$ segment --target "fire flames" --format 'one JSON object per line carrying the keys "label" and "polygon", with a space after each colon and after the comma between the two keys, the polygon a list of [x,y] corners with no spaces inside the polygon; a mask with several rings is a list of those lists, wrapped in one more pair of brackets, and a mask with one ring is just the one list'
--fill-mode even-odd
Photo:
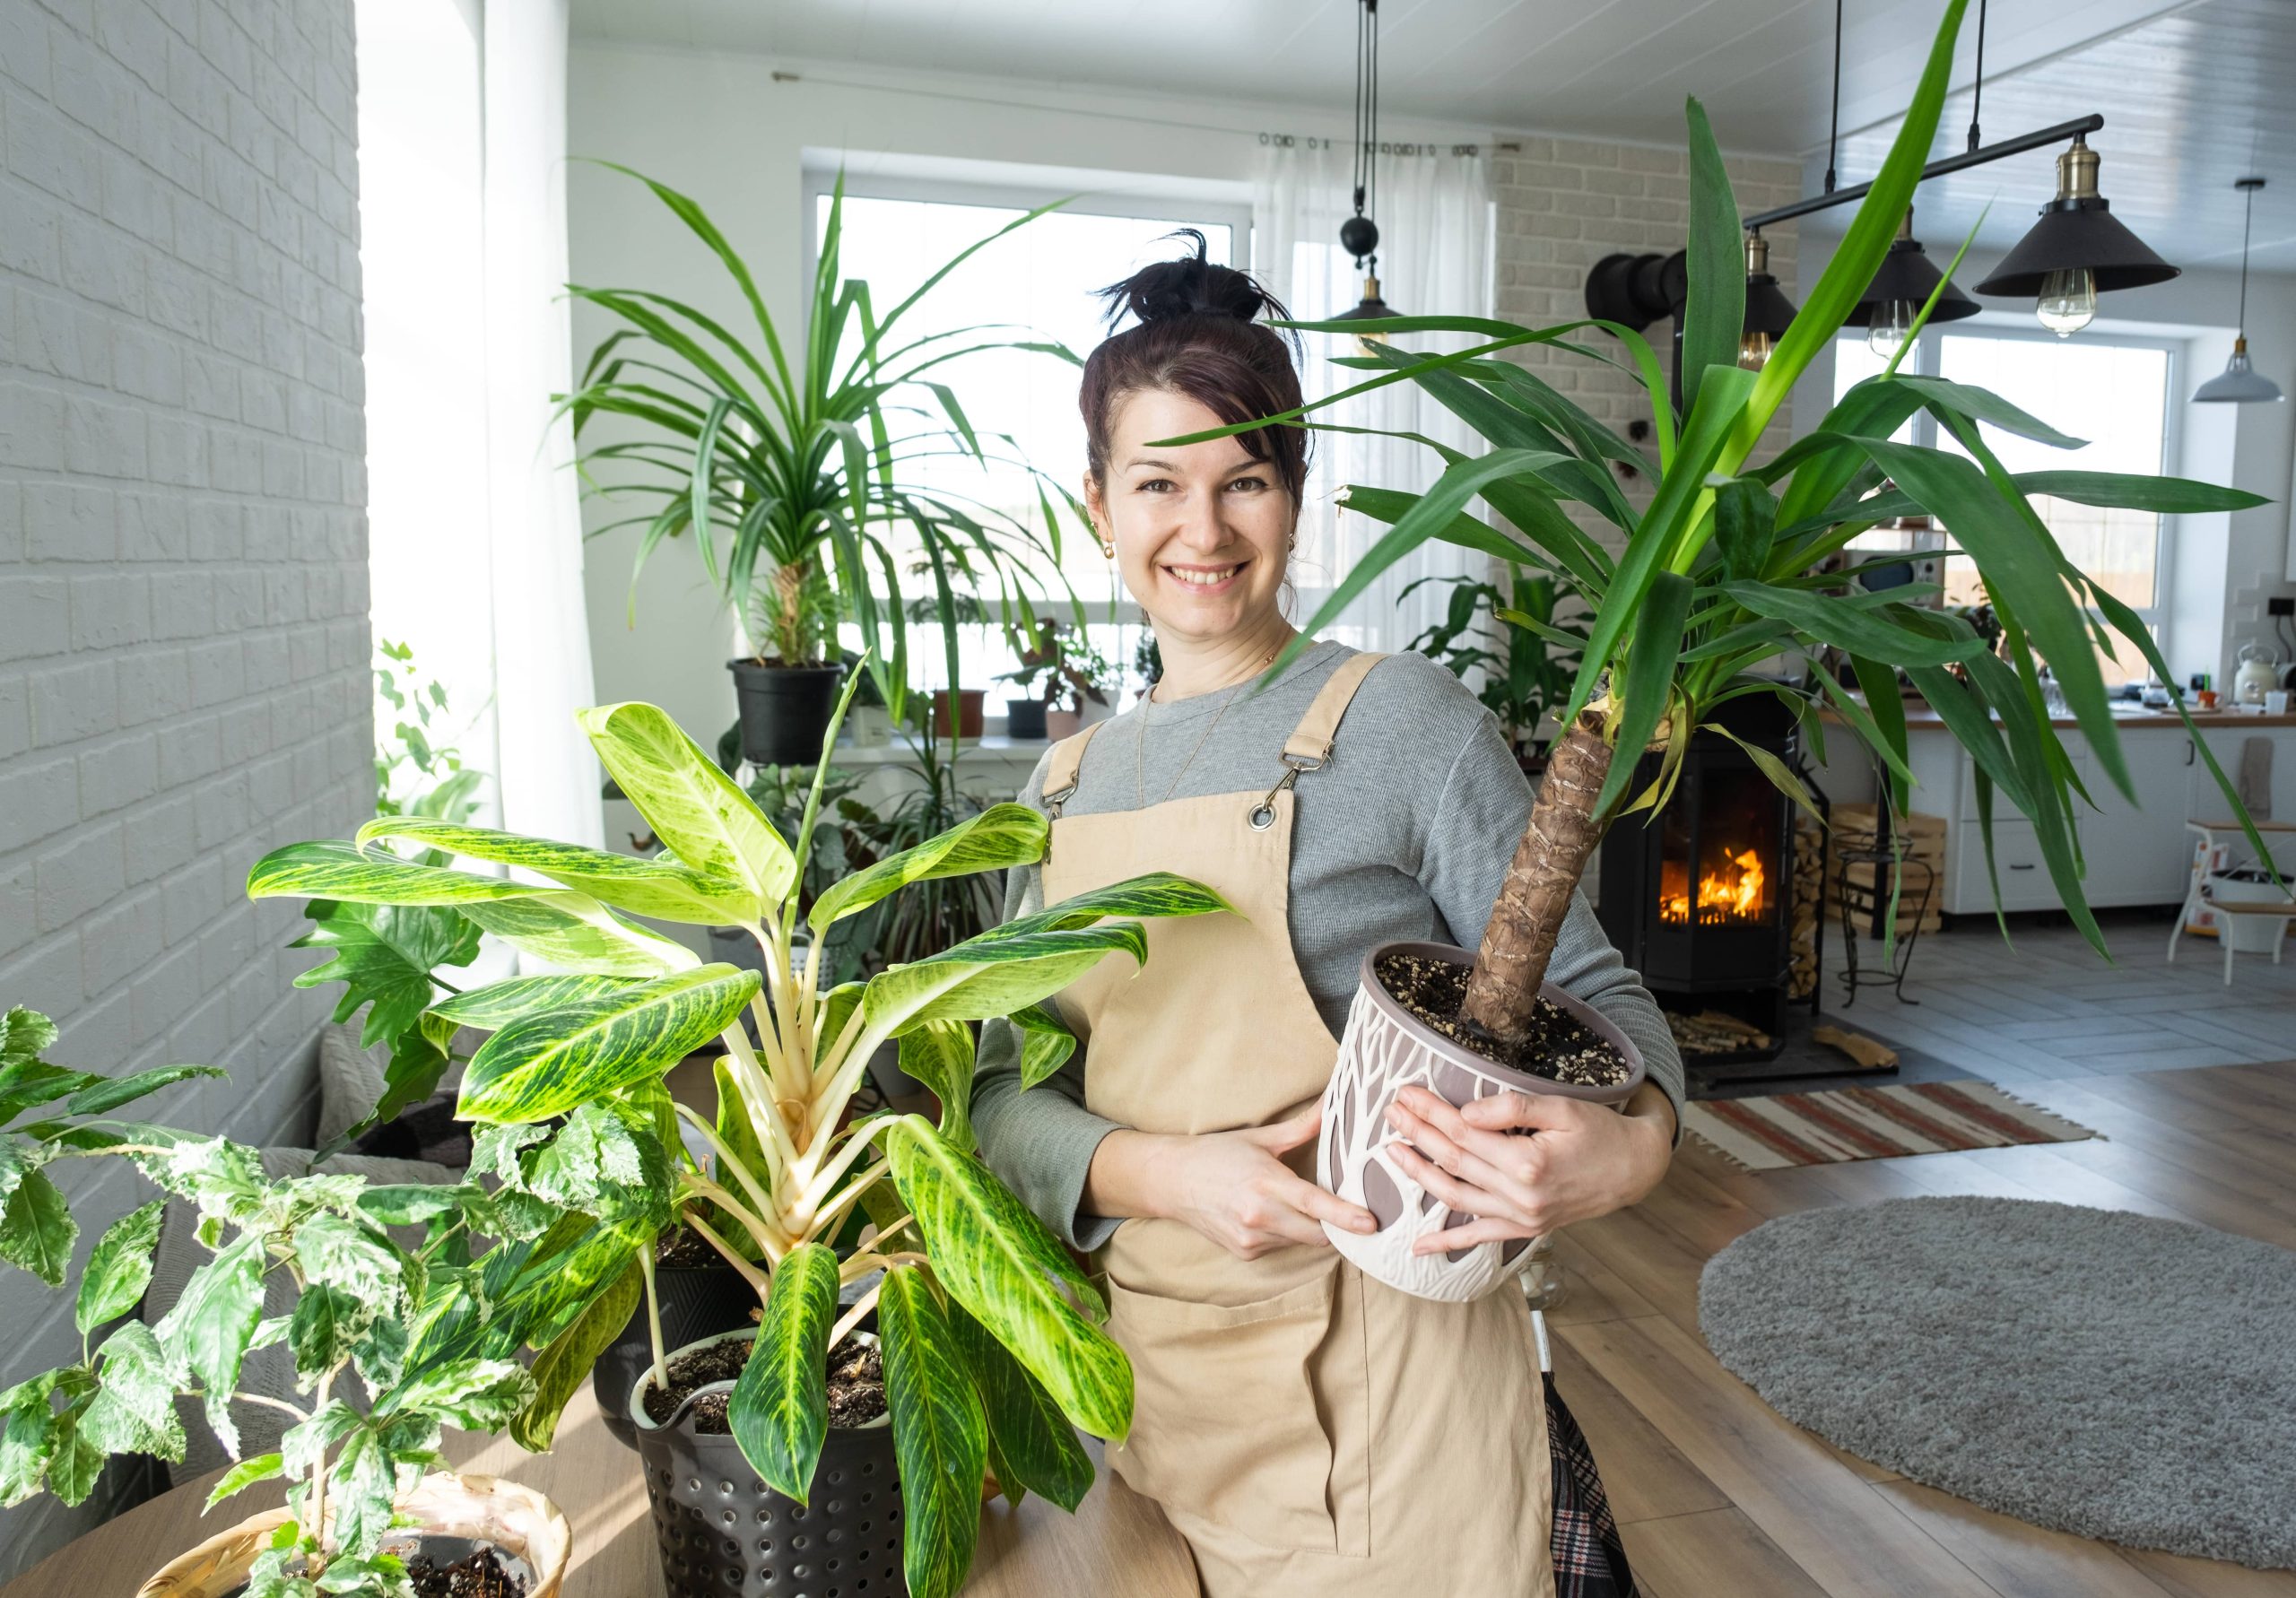
{"label": "fire flames", "polygon": [[[1700,872],[1696,920],[1700,925],[1726,921],[1757,919],[1764,913],[1766,876],[1756,851],[1725,853],[1720,862]],[[1672,860],[1662,863],[1659,903],[1661,920],[1670,924],[1688,924],[1692,919],[1692,905],[1687,885],[1686,863]]]}

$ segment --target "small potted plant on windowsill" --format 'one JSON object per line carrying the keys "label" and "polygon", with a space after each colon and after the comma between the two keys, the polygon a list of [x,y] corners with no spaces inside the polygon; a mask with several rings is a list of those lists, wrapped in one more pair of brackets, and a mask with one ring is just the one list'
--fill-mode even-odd
{"label": "small potted plant on windowsill", "polygon": [[1075,734],[1084,725],[1107,718],[1115,713],[1114,699],[1120,689],[1121,676],[1118,667],[1080,631],[1063,629],[1058,631],[1057,691],[1047,712],[1047,736],[1057,740]]}
{"label": "small potted plant on windowsill", "polygon": [[[213,1070],[179,1066],[115,1079],[54,1066],[39,1059],[57,1034],[46,1018],[19,1007],[0,1017],[0,1063],[15,1125],[0,1135],[0,1177],[12,1191],[0,1227],[0,1257],[61,1287],[78,1229],[45,1168],[61,1159],[117,1156],[201,1216],[196,1238],[212,1256],[192,1272],[173,1306],[152,1323],[132,1317],[151,1282],[167,1199],[149,1203],[116,1221],[91,1248],[73,1299],[83,1358],[1,1393],[0,1498],[13,1505],[44,1489],[69,1505],[84,1501],[109,1456],[135,1454],[180,1462],[187,1438],[177,1399],[194,1397],[228,1454],[240,1454],[234,1404],[267,1405],[291,1418],[278,1451],[238,1460],[211,1492],[209,1507],[261,1481],[287,1479],[287,1508],[257,1515],[169,1561],[142,1590],[177,1598],[404,1598],[410,1569],[483,1574],[508,1598],[555,1598],[570,1563],[571,1532],[547,1498],[508,1481],[443,1472],[441,1429],[509,1428],[537,1402],[538,1382],[510,1353],[557,1317],[579,1311],[590,1275],[568,1256],[569,1241],[613,1223],[524,1194],[498,1200],[478,1187],[371,1186],[357,1177],[325,1173],[274,1180],[252,1148],[110,1114],[159,1086]],[[239,1391],[247,1353],[275,1342],[292,1350],[297,1399]],[[292,1283],[291,1308],[266,1316],[268,1282]],[[509,1240],[472,1261],[471,1238],[481,1231]],[[402,1245],[393,1229],[422,1228],[420,1246]],[[620,1199],[659,1205],[633,1187]]]}

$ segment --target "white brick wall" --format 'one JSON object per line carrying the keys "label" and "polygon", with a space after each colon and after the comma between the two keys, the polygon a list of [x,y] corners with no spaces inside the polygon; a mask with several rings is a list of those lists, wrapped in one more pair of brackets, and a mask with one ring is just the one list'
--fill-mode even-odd
{"label": "white brick wall", "polygon": [[[0,0],[0,1004],[29,1003],[62,1023],[58,1059],[111,1071],[181,1061],[225,1064],[233,1079],[157,1102],[167,1114],[263,1142],[309,1126],[309,1042],[326,1000],[289,985],[311,957],[284,949],[299,919],[291,906],[247,903],[245,868],[274,843],[344,833],[372,808],[352,19],[350,0]],[[11,1269],[0,1287],[0,1387],[69,1356],[69,1306]],[[0,1516],[0,1579],[14,1575],[89,1520],[40,1500]],[[124,1176],[74,1194],[85,1243],[134,1196]]]}
{"label": "white brick wall", "polygon": [[[1517,150],[1500,153],[1493,171],[1497,201],[1497,316],[1533,328],[1583,319],[1587,274],[1598,260],[1613,252],[1671,254],[1687,244],[1689,195],[1686,150],[1556,138],[1524,137]],[[1648,396],[1639,382],[1611,368],[1541,345],[1509,354],[1623,435],[1630,422],[1649,417]],[[1796,162],[1729,158],[1725,162],[1743,216],[1797,198],[1801,172]],[[1768,230],[1771,270],[1791,296],[1796,283],[1796,230],[1790,225]],[[1663,317],[1643,330],[1665,370],[1672,372],[1672,323]],[[1614,546],[1619,530],[1582,507],[1570,507],[1576,520]],[[1647,505],[1652,486],[1647,474],[1624,485],[1631,502]],[[1765,437],[1766,450],[1784,447],[1791,417],[1783,415]],[[1571,336],[1621,354],[1617,341],[1596,332]]]}

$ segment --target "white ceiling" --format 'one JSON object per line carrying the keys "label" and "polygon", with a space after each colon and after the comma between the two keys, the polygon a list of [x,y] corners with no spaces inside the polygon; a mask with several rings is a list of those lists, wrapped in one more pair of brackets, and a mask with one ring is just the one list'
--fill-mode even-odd
{"label": "white ceiling", "polygon": [[[2258,266],[2296,266],[2296,0],[1990,0],[1986,44],[1985,135],[1994,139],[2098,109],[2105,115],[2103,192],[2127,223],[2179,265],[2226,264],[2238,255],[2240,218],[2231,178],[2250,169],[2283,180],[2257,199]],[[1387,0],[1380,12],[1383,114],[1669,143],[1681,139],[1683,97],[1698,92],[1726,148],[1792,156],[1825,150],[1835,9],[1825,0]],[[1344,117],[1350,99],[1356,0],[571,0],[577,37],[760,53],[815,63],[960,73],[1029,83],[1321,109]],[[1940,15],[1939,0],[1843,0],[1841,182],[1860,182],[1877,165]],[[2001,247],[2015,240],[2054,187],[2050,154],[2042,152],[1939,181],[1922,203],[1961,219],[1998,196],[1980,240]],[[1962,149],[1970,114],[1966,91],[1949,107],[1936,153]],[[1977,5],[1970,5],[1955,82],[1973,76]]]}

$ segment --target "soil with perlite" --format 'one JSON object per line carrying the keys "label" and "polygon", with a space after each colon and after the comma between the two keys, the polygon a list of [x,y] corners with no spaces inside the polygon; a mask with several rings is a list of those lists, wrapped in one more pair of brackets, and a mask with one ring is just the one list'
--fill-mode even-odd
{"label": "soil with perlite", "polygon": [[1533,1023],[1520,1048],[1510,1051],[1463,1020],[1461,1012],[1472,968],[1410,953],[1388,953],[1374,961],[1374,973],[1385,992],[1429,1029],[1487,1060],[1524,1073],[1578,1086],[1609,1087],[1627,1081],[1633,1069],[1619,1050],[1571,1014],[1544,996],[1538,999]]}
{"label": "soil with perlite", "polygon": [[428,1558],[418,1554],[407,1561],[407,1575],[418,1598],[523,1598],[527,1590],[526,1583],[505,1569],[491,1549],[483,1548],[443,1568],[434,1566]]}
{"label": "soil with perlite", "polygon": [[[830,1352],[828,1363],[828,1419],[830,1426],[848,1429],[866,1425],[887,1412],[881,1359],[877,1346],[848,1338]],[[753,1339],[717,1343],[670,1361],[668,1387],[649,1384],[643,1398],[648,1415],[657,1425],[665,1424],[689,1395],[710,1384],[737,1381],[754,1348]],[[727,1411],[731,1392],[721,1391],[695,1397],[690,1412],[698,1434],[724,1435],[730,1431]]]}

